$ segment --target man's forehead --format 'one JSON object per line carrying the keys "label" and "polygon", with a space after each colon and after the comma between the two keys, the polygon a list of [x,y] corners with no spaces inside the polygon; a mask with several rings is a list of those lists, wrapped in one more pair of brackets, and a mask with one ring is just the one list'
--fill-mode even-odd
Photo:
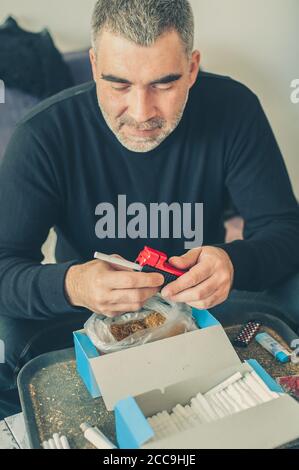
{"label": "man's forehead", "polygon": [[145,82],[153,81],[166,76],[174,74],[182,74],[186,56],[185,52],[178,34],[174,31],[166,33],[158,38],[156,42],[150,46],[141,46],[134,43],[121,36],[112,33],[108,31],[103,31],[98,39],[97,48],[98,65],[102,74],[120,77],[133,83],[137,73],[141,80],[143,76]]}

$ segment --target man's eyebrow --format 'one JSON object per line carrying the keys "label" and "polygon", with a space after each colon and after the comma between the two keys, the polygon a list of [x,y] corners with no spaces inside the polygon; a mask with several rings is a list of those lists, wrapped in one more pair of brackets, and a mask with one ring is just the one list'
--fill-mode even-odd
{"label": "man's eyebrow", "polygon": [[[150,85],[161,84],[166,84],[177,81],[182,77],[182,74],[171,74],[164,76],[157,79],[149,83]],[[128,80],[123,78],[108,74],[109,75],[103,74],[102,73],[101,79],[105,80],[106,81],[131,85],[132,83]]]}
{"label": "man's eyebrow", "polygon": [[150,85],[159,84],[166,84],[177,81],[182,77],[182,74],[170,74],[166,76],[165,76],[151,82],[150,81]]}
{"label": "man's eyebrow", "polygon": [[118,83],[130,84],[132,83],[128,80],[112,75],[108,75],[102,74],[101,79],[105,80],[106,81]]}

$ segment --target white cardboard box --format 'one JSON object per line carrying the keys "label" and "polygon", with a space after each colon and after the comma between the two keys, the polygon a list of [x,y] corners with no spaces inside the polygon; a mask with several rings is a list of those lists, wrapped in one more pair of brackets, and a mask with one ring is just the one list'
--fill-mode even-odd
{"label": "white cardboard box", "polygon": [[211,423],[202,424],[163,440],[150,442],[153,432],[146,419],[159,411],[166,410],[170,411],[178,402],[184,405],[199,392],[204,393],[237,371],[244,372],[254,368],[272,391],[282,391],[279,385],[254,361],[242,364],[222,327],[217,321],[206,322],[207,315],[214,319],[207,311],[196,311],[196,320],[200,327],[200,314],[205,318],[204,324],[209,326],[177,336],[102,356],[90,357],[89,362],[93,375],[108,410],[115,410],[116,428],[118,444],[122,448],[274,448],[299,438],[299,404],[289,396],[283,393],[276,399]]}

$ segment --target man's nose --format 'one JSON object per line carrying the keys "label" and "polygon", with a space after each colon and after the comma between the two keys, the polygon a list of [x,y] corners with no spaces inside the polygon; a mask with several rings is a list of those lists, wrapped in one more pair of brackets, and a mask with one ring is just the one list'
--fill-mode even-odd
{"label": "man's nose", "polygon": [[146,122],[155,117],[156,117],[155,106],[150,92],[146,90],[137,90],[133,92],[129,99],[128,110],[130,116],[138,123],[142,123]]}

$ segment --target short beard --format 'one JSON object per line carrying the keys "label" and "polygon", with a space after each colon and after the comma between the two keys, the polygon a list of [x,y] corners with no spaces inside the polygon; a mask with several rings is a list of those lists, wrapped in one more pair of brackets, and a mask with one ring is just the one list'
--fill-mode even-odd
{"label": "short beard", "polygon": [[[137,125],[134,120],[127,116],[119,119],[116,127],[113,125],[110,119],[109,114],[105,112],[98,98],[98,104],[106,123],[121,144],[130,151],[144,153],[151,151],[158,147],[177,127],[182,119],[187,103],[189,95],[189,90],[188,92],[183,105],[180,111],[179,111],[171,122],[169,128],[166,128],[167,122],[160,118],[155,118],[147,122],[140,125]],[[135,137],[133,140],[121,134],[121,128],[125,124],[138,130],[147,130],[159,128],[161,132],[157,137]]]}

